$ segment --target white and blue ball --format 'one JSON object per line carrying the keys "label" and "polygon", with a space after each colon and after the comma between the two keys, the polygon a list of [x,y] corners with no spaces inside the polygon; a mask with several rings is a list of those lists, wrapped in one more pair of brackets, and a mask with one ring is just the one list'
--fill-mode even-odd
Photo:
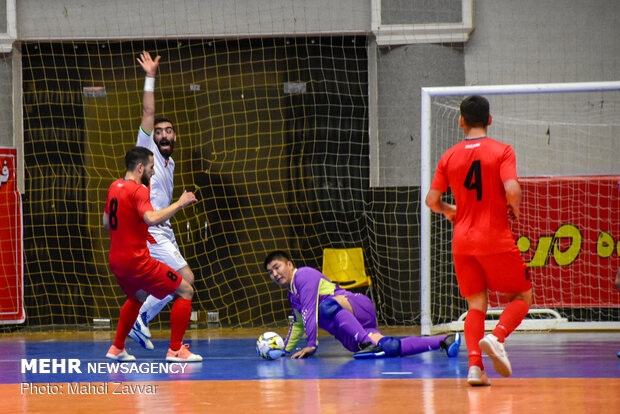
{"label": "white and blue ball", "polygon": [[261,357],[268,360],[274,360],[279,358],[284,355],[284,341],[281,336],[274,332],[264,332],[258,339],[256,345],[257,354]]}

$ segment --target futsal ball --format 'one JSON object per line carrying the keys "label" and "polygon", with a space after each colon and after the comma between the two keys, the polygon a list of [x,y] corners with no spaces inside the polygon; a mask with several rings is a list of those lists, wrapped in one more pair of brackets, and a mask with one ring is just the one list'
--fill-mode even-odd
{"label": "futsal ball", "polygon": [[265,359],[270,360],[274,360],[280,358],[284,353],[284,341],[281,336],[274,332],[264,332],[258,339],[256,345],[256,349],[259,356]]}

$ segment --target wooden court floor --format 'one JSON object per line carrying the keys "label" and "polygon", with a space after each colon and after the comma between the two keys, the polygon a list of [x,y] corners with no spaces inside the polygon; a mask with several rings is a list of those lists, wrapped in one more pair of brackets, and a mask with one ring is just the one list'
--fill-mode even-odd
{"label": "wooden court floor", "polygon": [[[348,352],[331,338],[321,338],[320,354],[308,360],[263,361],[256,356],[253,348],[255,333],[191,332],[191,349],[203,355],[205,360],[184,374],[140,373],[21,373],[21,359],[79,359],[82,364],[105,362],[104,356],[111,339],[111,333],[34,335],[3,335],[0,342],[0,413],[243,413],[268,410],[278,413],[338,413],[342,412],[421,413],[620,413],[620,358],[615,357],[620,348],[620,333],[560,333],[512,334],[507,347],[513,366],[513,377],[507,378],[497,377],[489,360],[484,359],[493,386],[473,388],[466,384],[467,362],[465,346],[457,358],[449,358],[437,351],[410,357],[369,360],[353,360]],[[167,345],[167,339],[155,340],[156,351],[145,351],[129,340],[126,346],[137,358],[136,364],[148,365],[160,361]],[[79,383],[90,390],[84,393],[71,393],[69,387]]]}

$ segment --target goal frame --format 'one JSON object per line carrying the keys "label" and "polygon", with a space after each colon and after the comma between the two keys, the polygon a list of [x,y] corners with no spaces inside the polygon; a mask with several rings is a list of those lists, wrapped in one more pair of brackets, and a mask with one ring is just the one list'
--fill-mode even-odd
{"label": "goal frame", "polygon": [[[500,85],[437,87],[422,87],[421,92],[421,147],[420,236],[420,261],[421,287],[420,291],[421,315],[421,335],[430,335],[438,332],[453,331],[462,331],[464,327],[464,321],[466,313],[460,316],[458,320],[446,324],[432,325],[431,306],[431,210],[425,206],[424,200],[430,188],[432,178],[431,173],[431,158],[432,122],[431,101],[432,97],[449,96],[465,96],[474,94],[485,95],[504,95],[527,94],[558,93],[588,92],[620,90],[620,81],[552,83]],[[620,322],[570,322],[553,309],[536,308],[530,310],[530,314],[537,313],[545,313],[552,316],[548,319],[524,320],[518,330],[620,330]],[[486,320],[485,329],[491,329],[498,321]],[[489,309],[488,315],[499,314],[499,309]]]}

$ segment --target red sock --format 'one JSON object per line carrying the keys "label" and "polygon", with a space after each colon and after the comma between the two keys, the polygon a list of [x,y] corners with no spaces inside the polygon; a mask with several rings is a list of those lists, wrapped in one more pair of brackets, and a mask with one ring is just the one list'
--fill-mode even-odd
{"label": "red sock", "polygon": [[481,349],[479,346],[479,341],[484,337],[484,331],[486,315],[484,312],[475,309],[473,310],[469,310],[465,319],[464,329],[465,339],[467,345],[469,361],[469,367],[476,365],[484,371],[484,367],[482,361]]}
{"label": "red sock", "polygon": [[525,300],[517,299],[510,302],[501,314],[499,321],[492,333],[498,338],[498,341],[503,343],[506,337],[507,337],[516,329],[526,316],[529,310],[529,305]]}
{"label": "red sock", "polygon": [[170,320],[171,330],[170,350],[176,351],[180,349],[182,344],[182,340],[187,328],[191,314],[191,300],[181,298],[177,298],[174,302],[171,312]]}
{"label": "red sock", "polygon": [[136,321],[140,309],[143,303],[135,299],[128,299],[123,306],[121,310],[115,340],[113,345],[122,350],[125,346],[125,340]]}

